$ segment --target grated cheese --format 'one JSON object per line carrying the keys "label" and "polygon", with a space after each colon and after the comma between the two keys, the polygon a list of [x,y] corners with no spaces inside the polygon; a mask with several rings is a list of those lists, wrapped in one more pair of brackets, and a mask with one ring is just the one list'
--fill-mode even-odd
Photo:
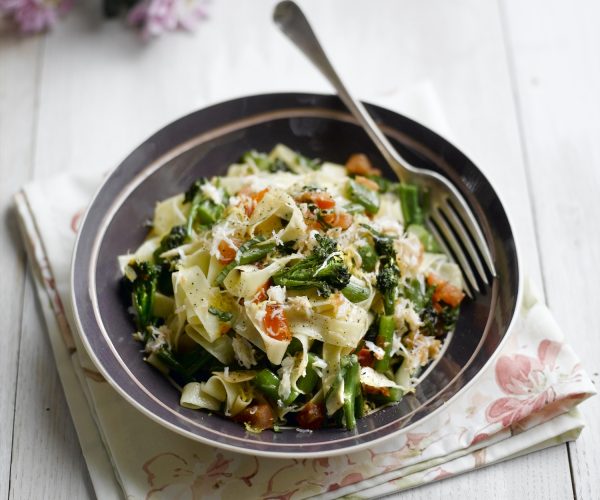
{"label": "grated cheese", "polygon": [[281,304],[285,303],[286,299],[286,288],[278,285],[272,286],[267,290],[267,295],[270,300],[277,303]]}
{"label": "grated cheese", "polygon": [[207,182],[203,184],[200,188],[202,192],[205,196],[211,200],[216,204],[222,204],[223,200],[223,194],[221,190],[217,188],[212,184]]}
{"label": "grated cheese", "polygon": [[371,341],[366,340],[364,344],[367,349],[372,352],[375,358],[379,360],[383,359],[385,355],[385,353],[384,349],[376,345]]}

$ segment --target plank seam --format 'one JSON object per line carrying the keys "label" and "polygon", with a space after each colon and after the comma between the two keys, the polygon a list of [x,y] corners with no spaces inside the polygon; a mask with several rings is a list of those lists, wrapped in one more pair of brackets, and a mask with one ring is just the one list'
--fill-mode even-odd
{"label": "plank seam", "polygon": [[[25,278],[22,283],[21,304],[21,312],[19,316],[19,326],[18,324],[19,339],[17,349],[16,371],[15,382],[15,388],[13,404],[12,434],[11,437],[11,448],[8,481],[8,490],[9,498],[11,497],[12,487],[12,471],[15,442],[15,433],[16,413],[18,394],[18,386],[20,367],[20,357],[23,334],[22,331],[23,327],[24,305],[26,291],[27,287],[26,284],[27,282]],[[29,277],[30,271],[28,266],[24,274]]]}
{"label": "plank seam", "polygon": [[[23,331],[24,314],[25,310],[24,305],[27,288],[27,280],[30,279],[31,271],[27,262],[25,270],[23,274],[21,300],[21,308],[18,327],[19,337],[17,351],[16,371],[15,382],[15,392],[13,404],[13,414],[10,457],[8,476],[8,496],[11,497],[13,485],[13,461],[15,449],[15,430],[19,375],[20,371],[20,358],[23,335]],[[28,179],[32,178],[34,170],[39,122],[39,107],[41,92],[42,70],[42,64],[45,42],[45,38],[39,42],[36,56],[35,69],[35,93],[33,107],[33,118],[31,130],[32,138],[32,155],[28,167]]]}

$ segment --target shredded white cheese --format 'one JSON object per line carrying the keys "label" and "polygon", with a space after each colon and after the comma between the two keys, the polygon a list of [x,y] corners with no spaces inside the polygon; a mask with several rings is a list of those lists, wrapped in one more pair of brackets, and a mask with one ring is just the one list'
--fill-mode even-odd
{"label": "shredded white cheese", "polygon": [[288,398],[291,392],[291,376],[295,363],[295,358],[291,356],[288,356],[282,360],[281,367],[278,371],[278,375],[280,376],[280,383],[278,393],[281,399],[284,400]]}
{"label": "shredded white cheese", "polygon": [[285,303],[286,299],[286,288],[278,285],[272,286],[267,290],[267,295],[270,301],[273,301],[277,303],[281,304]]}
{"label": "shredded white cheese", "polygon": [[277,233],[274,229],[272,232],[272,236],[274,241],[277,246],[283,246],[284,244],[285,243],[281,240],[280,235],[284,231],[283,229],[278,232]]}
{"label": "shredded white cheese", "polygon": [[397,255],[397,263],[401,271],[415,274],[418,270],[424,255],[424,249],[422,244],[417,236],[411,233],[407,233],[406,235],[394,240],[394,249]]}
{"label": "shredded white cheese", "polygon": [[312,366],[314,370],[320,378],[323,378],[323,375],[328,365],[323,359],[317,357],[314,361]]}
{"label": "shredded white cheese", "polygon": [[217,188],[212,184],[206,181],[200,188],[202,193],[216,204],[222,204],[223,200],[223,194],[221,190]]}
{"label": "shredded white cheese", "polygon": [[383,359],[385,355],[385,350],[380,347],[376,345],[371,341],[366,340],[364,344],[367,349],[372,352],[375,358],[379,360]]}
{"label": "shredded white cheese", "polygon": [[232,339],[232,347],[234,352],[235,358],[242,366],[248,369],[257,364],[255,356],[255,351],[250,342],[244,338],[237,335]]}
{"label": "shredded white cheese", "polygon": [[260,324],[262,324],[266,315],[266,308],[258,308],[255,315],[256,321]]}
{"label": "shredded white cheese", "polygon": [[406,324],[411,332],[417,331],[422,324],[422,322],[419,316],[414,309],[412,302],[405,298],[400,298],[396,304],[394,311],[394,318],[396,325],[399,329],[403,329]]}
{"label": "shredded white cheese", "polygon": [[288,304],[293,311],[300,313],[307,318],[311,317],[313,313],[311,304],[309,300],[306,296],[294,296],[292,297],[288,297]]}
{"label": "shredded white cheese", "polygon": [[366,367],[361,367],[360,374],[360,380],[361,384],[371,387],[378,388],[399,387],[396,383],[388,378],[383,374],[376,371],[373,368],[365,366]]}
{"label": "shredded white cheese", "polygon": [[210,255],[214,256],[218,259],[222,259],[223,257],[219,249],[219,245],[223,241],[231,248],[237,251],[238,247],[232,239],[235,229],[231,227],[227,220],[225,222],[214,226],[212,230],[212,237]]}
{"label": "shredded white cheese", "polygon": [[146,343],[145,350],[148,353],[153,353],[162,347],[168,344],[167,339],[170,333],[168,328],[164,325],[159,328],[154,327],[150,327],[150,331],[151,337]]}

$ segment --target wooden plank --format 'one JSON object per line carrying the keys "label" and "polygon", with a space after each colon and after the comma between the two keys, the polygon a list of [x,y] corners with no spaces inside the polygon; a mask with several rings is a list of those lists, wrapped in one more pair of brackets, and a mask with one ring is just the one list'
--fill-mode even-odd
{"label": "wooden plank", "polygon": [[[534,203],[548,302],[571,343],[581,357],[583,364],[596,383],[600,380],[600,338],[597,333],[597,312],[600,308],[600,295],[596,289],[600,279],[600,233],[597,228],[600,211],[598,196],[600,192],[600,118],[600,63],[597,52],[600,42],[597,23],[600,18],[600,4],[593,0],[584,0],[566,3],[556,0],[538,0],[527,2],[505,0],[506,21],[515,73],[515,87],[518,97],[524,140],[527,145],[528,166]],[[600,455],[597,451],[600,447],[600,399],[596,397],[582,405],[588,424],[580,439],[569,447],[576,496],[583,499],[596,498],[600,489]]]}
{"label": "wooden plank", "polygon": [[[394,497],[404,500],[421,500],[426,498],[430,500],[469,499],[504,500],[509,499],[529,499],[562,500],[573,497],[568,468],[568,460],[565,450],[565,446],[561,445],[462,475],[457,477],[451,478],[399,494]],[[525,470],[529,475],[526,481],[518,480]],[[518,482],[518,491],[515,485],[515,478]]]}
{"label": "wooden plank", "polygon": [[30,176],[32,159],[32,141],[34,128],[35,104],[40,43],[36,40],[13,39],[8,33],[0,34],[0,122],[0,266],[3,284],[0,288],[0,301],[3,311],[3,339],[0,351],[0,377],[3,387],[0,391],[0,498],[7,498],[9,485],[14,411],[23,293],[25,258],[16,223],[11,208],[13,195]]}
{"label": "wooden plank", "polygon": [[27,499],[54,498],[58,499],[73,498],[81,499],[94,497],[84,461],[58,376],[43,322],[42,312],[38,308],[30,274],[26,283],[21,345],[15,414],[13,455],[12,460],[10,498]]}

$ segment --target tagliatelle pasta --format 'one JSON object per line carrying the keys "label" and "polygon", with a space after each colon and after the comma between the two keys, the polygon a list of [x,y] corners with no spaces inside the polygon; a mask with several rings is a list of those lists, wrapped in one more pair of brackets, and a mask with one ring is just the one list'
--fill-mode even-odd
{"label": "tagliatelle pasta", "polygon": [[401,399],[413,387],[420,371],[438,357],[447,334],[454,328],[463,294],[461,270],[440,249],[423,223],[424,197],[418,187],[395,183],[381,177],[364,155],[353,155],[344,166],[310,159],[278,144],[269,155],[249,151],[224,176],[197,180],[188,191],[157,203],[149,236],[135,252],[118,258],[129,291],[136,325],[135,339],[143,342],[146,360],[181,387],[181,406],[215,412],[245,424],[249,430],[258,431],[286,425],[314,430],[324,426],[341,426],[354,430],[358,418]]}

